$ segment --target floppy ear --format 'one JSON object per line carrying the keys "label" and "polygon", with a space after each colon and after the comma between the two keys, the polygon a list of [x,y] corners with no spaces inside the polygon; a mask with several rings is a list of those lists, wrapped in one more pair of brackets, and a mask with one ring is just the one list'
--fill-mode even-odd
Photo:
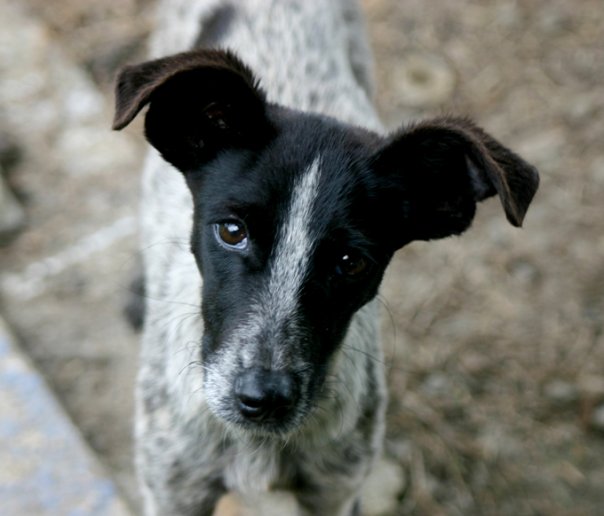
{"label": "floppy ear", "polygon": [[175,55],[124,68],[118,75],[115,92],[116,102],[113,128],[119,130],[127,126],[146,104],[150,104],[145,121],[146,138],[162,155],[165,159],[183,172],[187,172],[213,157],[222,149],[232,147],[253,148],[271,130],[265,115],[266,104],[264,94],[259,88],[251,71],[231,52],[216,50],[199,50]]}
{"label": "floppy ear", "polygon": [[515,226],[521,226],[526,212],[539,184],[539,177],[536,169],[483,131],[467,119],[459,118],[439,118],[423,122],[394,134],[376,155],[374,165],[376,173],[385,180],[384,192],[387,200],[389,214],[402,222],[404,235],[400,235],[399,247],[412,240],[430,240],[461,233],[469,227],[475,214],[476,203],[498,193],[509,223]]}

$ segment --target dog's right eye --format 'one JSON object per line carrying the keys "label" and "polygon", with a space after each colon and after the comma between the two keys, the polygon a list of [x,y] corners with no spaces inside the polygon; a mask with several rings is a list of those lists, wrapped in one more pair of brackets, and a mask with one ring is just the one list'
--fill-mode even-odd
{"label": "dog's right eye", "polygon": [[214,225],[214,229],[215,235],[219,243],[228,249],[242,250],[246,248],[248,244],[247,232],[245,226],[241,222],[231,220],[219,223]]}

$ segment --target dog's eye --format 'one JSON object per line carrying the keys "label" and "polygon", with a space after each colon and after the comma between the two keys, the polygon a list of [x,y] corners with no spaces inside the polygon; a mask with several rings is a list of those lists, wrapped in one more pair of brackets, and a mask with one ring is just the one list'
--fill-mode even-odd
{"label": "dog's eye", "polygon": [[361,255],[357,253],[350,251],[343,254],[339,259],[336,270],[337,270],[338,274],[350,277],[354,277],[359,275],[365,271],[368,265],[367,260]]}
{"label": "dog's eye", "polygon": [[242,223],[235,221],[225,221],[214,225],[214,227],[216,238],[225,247],[232,249],[242,250],[246,248],[248,241],[246,228]]}

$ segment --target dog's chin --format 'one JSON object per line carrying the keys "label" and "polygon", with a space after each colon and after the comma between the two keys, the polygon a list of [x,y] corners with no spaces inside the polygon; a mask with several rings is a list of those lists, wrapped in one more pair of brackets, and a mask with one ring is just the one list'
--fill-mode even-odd
{"label": "dog's chin", "polygon": [[236,431],[256,436],[282,439],[286,439],[299,431],[300,425],[292,419],[288,419],[280,422],[268,423],[258,423],[249,421],[242,419],[236,422],[232,423],[238,430]]}

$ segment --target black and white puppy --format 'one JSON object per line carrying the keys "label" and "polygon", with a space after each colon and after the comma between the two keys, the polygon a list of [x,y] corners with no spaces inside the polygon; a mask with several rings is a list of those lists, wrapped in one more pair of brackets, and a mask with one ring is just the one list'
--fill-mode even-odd
{"label": "black and white puppy", "polygon": [[[197,49],[125,68],[118,77],[115,129],[125,128],[146,105],[145,134],[152,147],[145,173],[142,227],[148,301],[138,388],[137,457],[147,515],[211,515],[221,494],[231,489],[250,499],[275,489],[292,491],[305,515],[348,516],[358,511],[359,491],[382,447],[385,394],[375,297],[392,253],[410,242],[461,234],[471,224],[478,202],[498,194],[510,224],[520,226],[539,183],[536,170],[465,118],[440,118],[410,125],[384,137],[368,98],[367,73],[355,48],[365,48],[353,3],[274,1],[222,4],[205,13],[180,5],[181,24],[202,29],[189,43],[216,44],[237,51]],[[173,19],[159,33],[159,40],[178,28]],[[244,55],[261,77],[256,76],[236,55]]]}

